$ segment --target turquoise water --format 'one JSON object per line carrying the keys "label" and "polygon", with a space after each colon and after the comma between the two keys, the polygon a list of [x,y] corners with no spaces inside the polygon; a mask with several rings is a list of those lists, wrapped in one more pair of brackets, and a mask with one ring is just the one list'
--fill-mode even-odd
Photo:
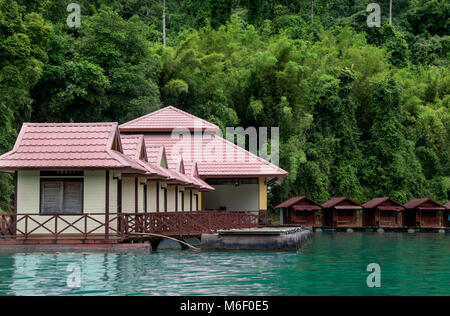
{"label": "turquoise water", "polygon": [[[138,255],[112,254],[20,254],[10,255],[0,254],[0,295],[450,295],[450,236],[437,234],[357,233],[353,234],[341,233],[316,233],[313,240],[297,253],[273,252],[166,252]],[[381,288],[367,288],[366,279],[369,274],[366,270],[369,263],[378,263],[381,267]],[[68,288],[67,279],[72,280],[67,269],[72,263],[80,268],[81,288]]]}

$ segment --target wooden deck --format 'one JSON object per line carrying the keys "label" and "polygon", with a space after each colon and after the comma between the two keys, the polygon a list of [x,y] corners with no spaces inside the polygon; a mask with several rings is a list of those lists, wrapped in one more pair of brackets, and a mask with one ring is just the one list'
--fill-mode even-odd
{"label": "wooden deck", "polygon": [[207,233],[214,233],[220,230],[250,228],[259,227],[266,223],[266,212],[222,211],[200,211],[196,212],[180,212],[125,214],[104,214],[100,213],[77,215],[47,215],[25,214],[15,216],[0,216],[0,244],[6,245],[17,244],[68,244],[123,243],[141,234],[157,234],[174,237],[181,237],[196,236]]}

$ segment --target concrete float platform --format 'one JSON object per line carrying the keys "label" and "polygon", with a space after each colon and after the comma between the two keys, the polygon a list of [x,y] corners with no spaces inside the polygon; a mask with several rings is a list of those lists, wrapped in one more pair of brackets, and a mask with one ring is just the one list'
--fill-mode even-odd
{"label": "concrete float platform", "polygon": [[89,244],[67,245],[63,245],[59,244],[55,245],[0,245],[0,254],[9,254],[32,253],[102,253],[116,253],[120,254],[125,253],[149,253],[151,250],[151,243],[142,243],[140,244]]}
{"label": "concrete float platform", "polygon": [[322,232],[349,232],[350,229],[352,233],[353,232],[386,232],[407,233],[412,233],[410,232],[419,233],[442,233],[446,234],[450,233],[450,228],[439,228],[417,227],[315,227],[312,229],[316,232],[324,231]]}
{"label": "concrete float platform", "polygon": [[277,250],[290,251],[298,251],[306,242],[312,238],[312,231],[297,227],[265,227],[263,228],[240,229],[232,230],[226,230],[220,231],[216,234],[203,234],[201,237],[201,242],[200,247],[203,249],[226,250],[269,250],[273,251]]}

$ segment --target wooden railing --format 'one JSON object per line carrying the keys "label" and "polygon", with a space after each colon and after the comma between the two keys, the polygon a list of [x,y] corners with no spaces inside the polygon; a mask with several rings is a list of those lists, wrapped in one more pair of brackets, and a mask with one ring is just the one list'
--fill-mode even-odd
{"label": "wooden railing", "polygon": [[122,235],[129,236],[136,234],[143,234],[147,233],[154,234],[159,234],[171,236],[176,236],[197,235],[205,233],[213,233],[222,230],[248,228],[258,227],[264,225],[266,221],[266,212],[255,213],[251,212],[227,211],[203,211],[201,212],[158,213],[136,214],[123,214],[124,219],[123,222],[127,224]]}
{"label": "wooden railing", "polygon": [[133,214],[111,214],[97,213],[78,215],[51,215],[21,214],[15,217],[0,216],[0,239],[28,240],[32,239],[59,240],[123,240],[138,234],[161,234],[171,236],[185,236],[216,232],[220,230],[258,227],[264,224],[266,220],[266,212],[245,212],[223,211],[201,211],[197,212],[157,213]]}
{"label": "wooden railing", "polygon": [[122,237],[118,228],[118,223],[122,221],[122,217],[117,214],[111,214],[107,216],[103,213],[90,213],[92,214],[72,215],[49,215],[23,214],[17,215],[15,219],[12,218],[7,224],[8,228],[2,231],[0,238],[7,238],[20,240],[37,239],[62,240],[67,239],[71,240],[75,239],[79,240],[96,239],[117,239]]}

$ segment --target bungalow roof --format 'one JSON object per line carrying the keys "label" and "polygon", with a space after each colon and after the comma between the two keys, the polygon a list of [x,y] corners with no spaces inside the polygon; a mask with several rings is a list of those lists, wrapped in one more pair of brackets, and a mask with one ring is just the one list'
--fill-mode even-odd
{"label": "bungalow roof", "polygon": [[0,170],[6,171],[19,170],[55,170],[66,169],[82,170],[89,169],[100,170],[109,169],[136,172],[143,172],[147,171],[135,160],[130,158],[124,154],[117,123],[24,123],[13,149],[0,157]]}

